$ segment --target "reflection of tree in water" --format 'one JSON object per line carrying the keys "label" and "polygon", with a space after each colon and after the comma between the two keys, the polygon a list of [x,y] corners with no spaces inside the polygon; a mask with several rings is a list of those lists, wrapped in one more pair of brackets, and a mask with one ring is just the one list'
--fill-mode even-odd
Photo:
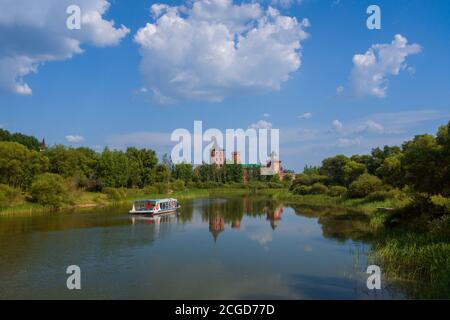
{"label": "reflection of tree in water", "polygon": [[296,215],[318,219],[318,223],[322,226],[322,232],[324,237],[333,239],[342,242],[349,240],[359,241],[363,240],[367,240],[371,239],[370,218],[360,212],[338,208],[333,208],[310,206],[296,205],[292,205]]}
{"label": "reflection of tree in water", "polygon": [[181,207],[178,211],[179,211],[178,221],[182,223],[183,224],[185,224],[191,221],[192,221],[193,217],[194,208],[193,201],[184,201],[186,202],[181,201],[180,203]]}

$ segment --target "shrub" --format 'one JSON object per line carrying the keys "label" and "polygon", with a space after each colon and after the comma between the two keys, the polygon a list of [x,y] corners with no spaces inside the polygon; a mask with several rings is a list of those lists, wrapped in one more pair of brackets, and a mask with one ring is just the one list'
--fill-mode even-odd
{"label": "shrub", "polygon": [[362,198],[368,196],[370,193],[381,190],[383,186],[382,181],[378,177],[368,174],[362,174],[358,179],[351,183],[349,187],[348,192],[349,197],[354,198]]}
{"label": "shrub", "polygon": [[297,186],[302,185],[307,186],[311,186],[316,183],[319,183],[326,184],[329,182],[329,178],[327,176],[315,174],[298,174],[296,178],[292,183],[291,188],[291,190],[294,190]]}
{"label": "shrub", "polygon": [[382,191],[376,191],[371,193],[365,197],[365,199],[367,202],[371,202],[384,201],[388,199],[390,199],[394,196],[390,192],[381,190]]}
{"label": "shrub", "polygon": [[310,194],[311,190],[312,187],[307,186],[303,185],[299,185],[301,186],[297,186],[293,191],[294,194],[299,195],[306,195]]}
{"label": "shrub", "polygon": [[69,203],[70,201],[67,189],[64,182],[63,178],[57,174],[45,173],[46,174],[39,175],[34,179],[30,188],[30,194],[33,201],[38,203],[44,206],[55,208],[60,208],[64,204]]}
{"label": "shrub", "polygon": [[429,229],[431,234],[435,236],[442,237],[448,239],[450,238],[450,215],[445,215],[441,217],[433,220],[429,223]]}
{"label": "shrub", "polygon": [[175,180],[175,181],[171,183],[171,187],[173,191],[183,191],[185,188],[185,182],[182,180]]}
{"label": "shrub", "polygon": [[108,198],[114,201],[120,201],[126,199],[127,195],[125,190],[121,188],[116,188],[106,187],[102,189],[102,192],[108,196]]}
{"label": "shrub", "polygon": [[11,206],[12,205],[18,201],[21,197],[21,193],[20,189],[18,189],[8,186],[9,185],[0,184],[0,208],[7,207]]}
{"label": "shrub", "polygon": [[331,186],[328,191],[328,195],[334,197],[344,197],[347,193],[347,188],[346,188],[342,186]]}
{"label": "shrub", "polygon": [[153,185],[149,185],[144,188],[144,192],[146,195],[151,194],[156,194],[158,193],[158,189],[154,186]]}
{"label": "shrub", "polygon": [[155,183],[154,186],[156,189],[158,194],[165,194],[169,192],[169,184],[165,182],[158,182],[160,183]]}
{"label": "shrub", "polygon": [[328,191],[328,189],[324,184],[320,183],[316,183],[312,185],[310,190],[310,194],[326,194]]}
{"label": "shrub", "polygon": [[274,182],[269,182],[268,184],[267,182],[267,186],[268,188],[279,189],[284,188],[284,184],[279,182],[278,183]]}

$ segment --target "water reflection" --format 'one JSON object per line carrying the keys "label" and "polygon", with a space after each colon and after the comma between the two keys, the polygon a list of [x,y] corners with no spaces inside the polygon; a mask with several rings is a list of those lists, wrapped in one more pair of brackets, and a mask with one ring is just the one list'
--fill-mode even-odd
{"label": "water reflection", "polygon": [[[296,206],[261,197],[229,198],[185,200],[179,213],[155,217],[129,216],[127,206],[17,218],[0,217],[0,298],[168,298],[227,298],[376,298],[380,296],[365,289],[368,242],[363,235],[368,221],[351,212]],[[69,292],[65,287],[66,276],[65,269],[69,264],[78,264],[82,270],[84,285],[80,292]],[[394,288],[381,294],[382,298],[399,296]]]}

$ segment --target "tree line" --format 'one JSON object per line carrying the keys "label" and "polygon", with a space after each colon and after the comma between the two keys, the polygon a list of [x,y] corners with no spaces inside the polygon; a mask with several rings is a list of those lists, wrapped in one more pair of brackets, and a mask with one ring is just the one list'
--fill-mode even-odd
{"label": "tree line", "polygon": [[[36,138],[19,133],[11,133],[6,130],[0,130],[0,207],[12,203],[22,193],[31,194],[31,200],[45,204],[59,202],[57,197],[49,199],[52,193],[64,194],[64,185],[83,190],[95,192],[104,191],[113,193],[115,189],[156,187],[152,191],[164,193],[170,189],[179,190],[187,186],[210,188],[232,183],[243,184],[243,169],[241,165],[235,164],[227,164],[221,167],[207,164],[194,167],[190,164],[173,164],[168,155],[164,155],[160,162],[154,150],[129,147],[125,151],[106,148],[100,153],[86,147],[80,147],[76,148],[59,145],[47,147]],[[249,181],[262,180],[259,174],[259,169],[253,167],[249,172]]]}
{"label": "tree line", "polygon": [[370,155],[355,155],[348,157],[344,155],[338,155],[324,159],[320,167],[305,167],[303,174],[298,174],[290,189],[299,194],[320,193],[329,192],[344,195],[355,198],[365,197],[374,192],[389,189],[405,189],[430,196],[435,195],[450,196],[450,122],[440,127],[435,135],[425,134],[415,136],[412,140],[404,142],[401,147],[396,146],[373,149]]}

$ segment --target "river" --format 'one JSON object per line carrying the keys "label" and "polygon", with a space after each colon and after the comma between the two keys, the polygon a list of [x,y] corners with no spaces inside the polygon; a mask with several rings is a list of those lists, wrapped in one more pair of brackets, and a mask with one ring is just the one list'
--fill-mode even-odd
{"label": "river", "polygon": [[[366,282],[370,245],[363,235],[368,222],[358,215],[346,212],[330,215],[321,209],[289,205],[258,197],[221,197],[182,201],[180,212],[155,219],[129,216],[130,206],[59,212],[21,217],[0,217],[0,299],[238,299],[379,299],[402,298],[402,292],[382,278],[382,290],[368,290]],[[71,265],[78,265],[81,271],[81,290],[68,290],[66,268]]]}

